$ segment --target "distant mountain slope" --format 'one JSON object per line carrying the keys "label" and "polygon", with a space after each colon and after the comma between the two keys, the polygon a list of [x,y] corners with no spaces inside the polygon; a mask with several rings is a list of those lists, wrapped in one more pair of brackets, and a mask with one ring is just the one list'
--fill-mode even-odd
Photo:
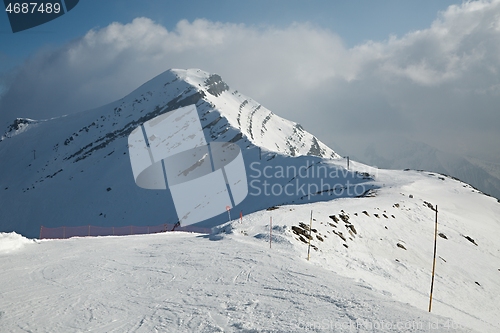
{"label": "distant mountain slope", "polygon": [[476,158],[475,159],[445,152],[420,142],[415,142],[407,139],[399,138],[397,140],[386,138],[381,141],[375,140],[367,144],[367,146],[350,151],[350,154],[355,156],[358,160],[371,165],[376,165],[381,168],[398,169],[404,169],[408,168],[416,170],[424,170],[431,171],[453,176],[474,186],[483,192],[500,199],[500,166],[493,163],[488,163]]}

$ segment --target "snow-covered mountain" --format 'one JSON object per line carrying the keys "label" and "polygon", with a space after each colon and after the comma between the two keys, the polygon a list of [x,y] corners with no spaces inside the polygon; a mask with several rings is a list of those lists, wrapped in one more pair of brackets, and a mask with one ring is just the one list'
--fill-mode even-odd
{"label": "snow-covered mountain", "polygon": [[[188,70],[169,70],[151,80],[120,100],[96,109],[47,120],[16,119],[6,130],[0,140],[0,199],[3,204],[0,213],[0,231],[16,231],[30,237],[38,236],[41,226],[50,227],[94,225],[106,227],[174,224],[178,219],[169,191],[145,190],[135,184],[129,156],[127,138],[133,130],[148,120],[185,106],[196,105],[206,141],[237,143],[243,153],[250,192],[245,200],[234,209],[237,214],[241,211],[245,214],[275,205],[330,199],[334,197],[352,195],[347,191],[335,193],[334,188],[365,184],[356,193],[361,194],[370,188],[370,175],[349,172],[343,167],[329,164],[329,159],[340,159],[337,154],[296,123],[280,118],[253,100],[230,88],[218,75],[192,69]],[[202,225],[213,226],[228,220],[223,206],[220,216],[203,221]],[[304,172],[300,183],[296,173],[301,169],[313,171],[322,167],[323,175]],[[324,181],[331,172],[336,172],[335,182],[325,187]],[[276,169],[290,165],[295,168],[275,177]],[[265,187],[267,178],[273,179],[269,188]],[[310,183],[316,183],[315,187],[303,188]],[[263,169],[273,173],[269,178]]]}
{"label": "snow-covered mountain", "polygon": [[[500,328],[498,296],[500,292],[500,202],[459,180],[432,172],[377,169],[351,160],[348,171],[346,161],[295,123],[282,119],[230,87],[219,77],[199,70],[173,70],[163,73],[120,100],[97,109],[48,120],[17,119],[5,132],[0,143],[0,232],[0,326],[10,331],[73,331],[272,332],[352,332],[498,332]],[[121,237],[106,237],[32,241],[9,231],[36,238],[41,224],[47,227],[91,225],[103,226],[154,225],[178,220],[169,190],[145,190],[136,185],[132,174],[127,137],[138,126],[168,112],[195,104],[206,141],[237,143],[243,154],[249,194],[236,208],[230,222],[225,212],[198,224],[214,227],[210,235],[176,233]],[[436,206],[438,211],[437,257],[432,312],[427,312],[433,253]],[[309,238],[311,242],[311,261],[306,261]],[[245,212],[240,223],[239,211]]]}

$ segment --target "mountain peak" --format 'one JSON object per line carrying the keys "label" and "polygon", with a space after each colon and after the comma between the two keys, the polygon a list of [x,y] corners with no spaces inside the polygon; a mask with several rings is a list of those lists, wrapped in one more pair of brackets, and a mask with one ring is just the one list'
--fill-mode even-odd
{"label": "mountain peak", "polygon": [[[330,158],[341,157],[311,134],[305,131],[300,124],[286,120],[276,115],[256,101],[231,88],[218,74],[206,72],[200,69],[171,69],[166,71],[147,82],[127,96],[115,103],[117,109],[123,110],[127,105],[137,107],[140,102],[141,105],[149,104],[153,111],[140,117],[140,121],[146,121],[161,114],[175,109],[193,104],[197,106],[205,129],[210,132],[210,140],[234,142],[241,140],[245,141],[244,146],[252,144],[269,151],[292,156],[307,155]],[[133,113],[126,116],[132,118],[138,114]]]}
{"label": "mountain peak", "polygon": [[[130,152],[127,140],[133,131],[156,118],[184,107],[193,106],[206,142],[211,144],[230,143],[237,145],[243,154],[246,170],[255,173],[248,183],[263,173],[251,166],[254,161],[262,168],[269,166],[277,168],[292,164],[294,168],[305,168],[340,156],[296,123],[279,117],[254,100],[231,88],[220,76],[197,69],[171,69],[155,77],[121,99],[98,108],[46,120],[16,119],[3,135],[0,144],[0,159],[8,162],[0,164],[0,174],[10,175],[0,181],[0,199],[7,208],[0,211],[1,231],[18,231],[32,237],[38,234],[41,222],[46,227],[77,225],[119,226],[144,223],[175,223],[177,217],[169,194],[139,188],[135,183],[131,168]],[[299,184],[298,192],[292,196],[279,195],[275,197],[248,196],[238,209],[248,212],[284,203],[307,202],[312,194],[303,192]],[[340,178],[364,182],[370,180],[348,172]],[[277,178],[275,189],[283,188],[294,176]],[[326,200],[337,194],[327,190],[328,196],[314,200]],[[180,143],[173,137],[168,139],[171,145]],[[337,166],[328,166],[323,170],[335,170]],[[224,220],[220,215],[212,226]],[[319,185],[310,189],[319,193]],[[307,182],[320,180],[315,176]]]}

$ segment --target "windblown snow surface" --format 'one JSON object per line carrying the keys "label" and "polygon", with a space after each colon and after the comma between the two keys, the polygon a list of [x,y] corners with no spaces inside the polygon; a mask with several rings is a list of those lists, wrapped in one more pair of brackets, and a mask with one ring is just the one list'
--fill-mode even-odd
{"label": "windblown snow surface", "polygon": [[[282,206],[254,213],[216,228],[211,235],[172,232],[150,235],[96,237],[59,240],[29,241],[13,233],[2,233],[0,239],[0,332],[372,332],[499,332],[500,328],[498,296],[500,292],[500,248],[498,243],[500,204],[463,183],[440,175],[421,172],[371,169],[380,187],[371,197],[347,198],[301,205]],[[435,210],[438,204],[439,231],[432,313],[427,312],[431,277]],[[311,209],[313,213],[311,258],[307,261],[307,240]],[[272,217],[272,244],[268,239]],[[362,166],[353,162],[354,169]]]}

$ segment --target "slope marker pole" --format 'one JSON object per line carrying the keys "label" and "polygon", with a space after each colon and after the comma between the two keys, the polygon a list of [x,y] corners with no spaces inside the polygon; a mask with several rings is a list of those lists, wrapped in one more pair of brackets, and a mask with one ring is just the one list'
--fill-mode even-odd
{"label": "slope marker pole", "polygon": [[309,232],[308,243],[308,255],[307,259],[309,262],[310,258],[310,252],[311,242],[312,234],[311,236],[312,230],[312,216],[313,212],[311,209],[310,224]]}
{"label": "slope marker pole", "polygon": [[272,241],[272,215],[270,218],[270,236],[269,241],[270,247],[271,249]]}
{"label": "slope marker pole", "polygon": [[436,214],[435,215],[435,224],[434,243],[433,266],[432,271],[431,287],[430,292],[429,308],[428,311],[431,312],[432,302],[432,298],[434,282],[435,271],[436,259],[437,239],[438,219],[438,208],[436,204],[435,210]]}

